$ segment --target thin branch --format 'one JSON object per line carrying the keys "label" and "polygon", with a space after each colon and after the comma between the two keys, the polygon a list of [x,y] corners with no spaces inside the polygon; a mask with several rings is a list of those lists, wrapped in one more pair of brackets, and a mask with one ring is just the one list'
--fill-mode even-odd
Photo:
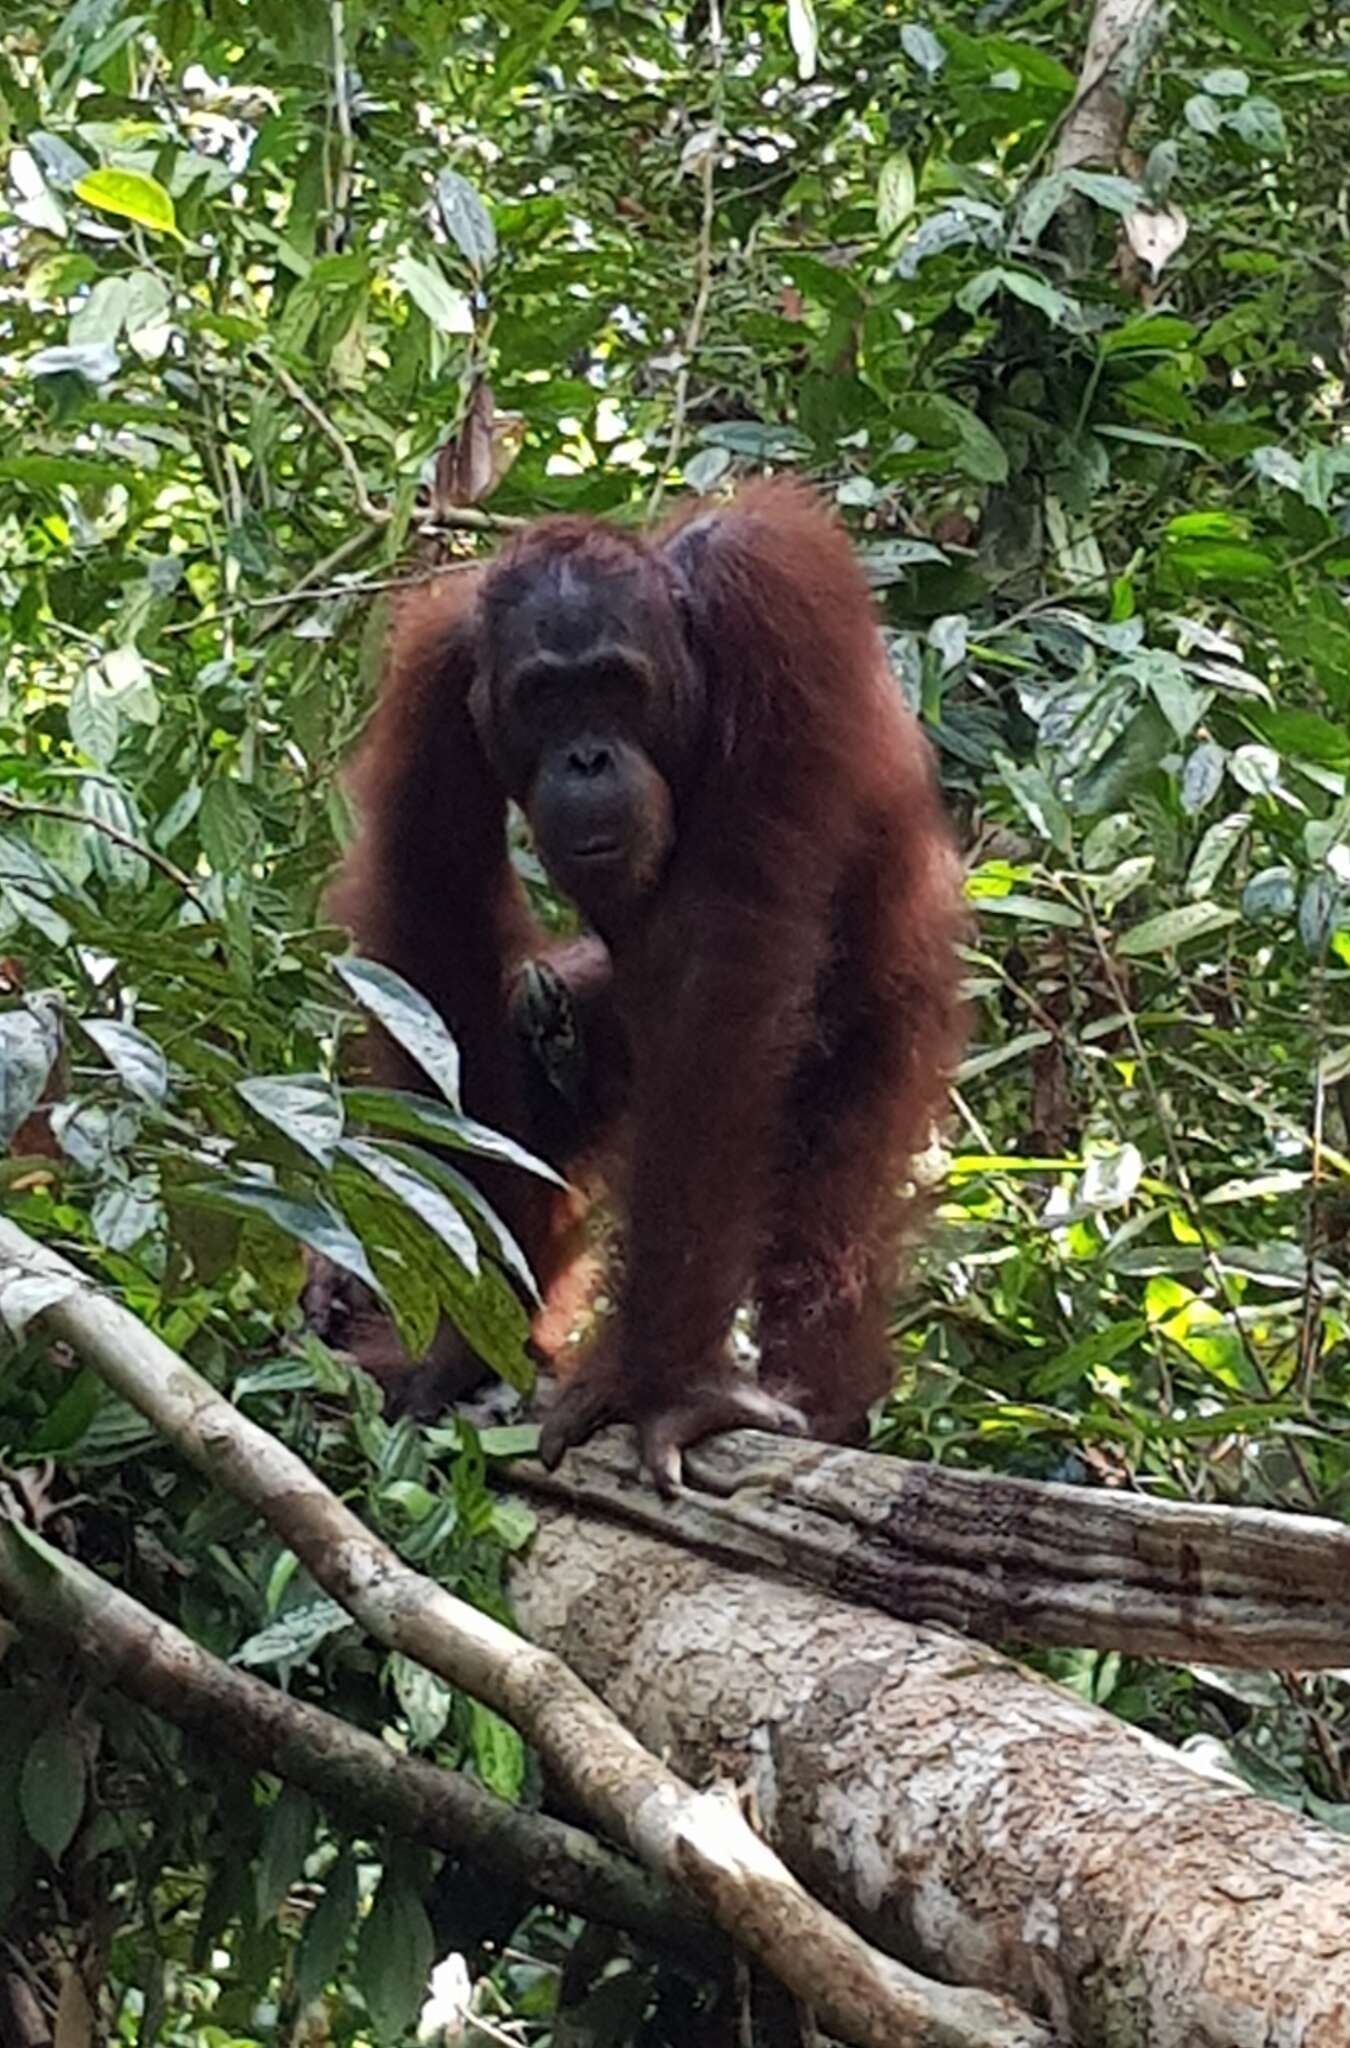
{"label": "thin branch", "polygon": [[[271,373],[293,401],[300,406],[334,446],[351,484],[357,507],[363,517],[373,526],[387,524],[392,516],[389,510],[376,504],[369,496],[358,460],[342,432],[304,388],[280,363],[271,362]],[[334,11],[340,13],[340,0]]]}
{"label": "thin branch", "polygon": [[333,105],[338,133],[338,153],[337,176],[332,185],[328,246],[330,250],[340,249],[345,238],[348,222],[354,160],[354,140],[348,89],[348,65],[344,0],[330,0],[330,30],[333,78]]}
{"label": "thin branch", "polygon": [[52,803],[17,799],[0,792],[0,812],[19,817],[44,818],[87,828],[101,834],[111,842],[142,859],[172,882],[192,902],[205,920],[210,921],[210,914],[189,876],[167,857],[102,819]]}
{"label": "thin branch", "polygon": [[23,1313],[25,1305],[212,1481],[260,1514],[321,1585],[371,1636],[487,1704],[518,1728],[567,1796],[650,1870],[683,1890],[736,1942],[818,2011],[827,2026],[861,2048],[1050,2048],[1052,2033],[1001,1996],[934,1983],[876,1949],[804,1890],[725,1796],[696,1791],[647,1751],[568,1665],[414,1571],[369,1532],[296,1455],[241,1413],[131,1312],[101,1293],[77,1268],[0,1215],[0,1310]]}
{"label": "thin branch", "polygon": [[696,256],[696,292],[682,348],[682,357],[674,388],[671,427],[664,463],[659,472],[649,502],[649,516],[654,518],[662,505],[667,477],[677,466],[685,438],[691,381],[711,294],[713,241],[716,205],[715,182],[717,155],[721,138],[720,115],[720,89],[723,48],[720,0],[710,0],[709,32],[715,76],[716,119],[699,164],[702,205]]}
{"label": "thin branch", "polygon": [[249,1764],[306,1789],[339,1816],[444,1850],[526,1886],[555,1905],[625,1932],[714,1976],[729,1958],[717,1932],[665,1884],[578,1828],[511,1805],[461,1774],[394,1751],[378,1738],[214,1657],[178,1629],[81,1564],[51,1548],[6,1510],[0,1488],[0,1610],[25,1634],[81,1660],[96,1677],[175,1724],[222,1743]]}

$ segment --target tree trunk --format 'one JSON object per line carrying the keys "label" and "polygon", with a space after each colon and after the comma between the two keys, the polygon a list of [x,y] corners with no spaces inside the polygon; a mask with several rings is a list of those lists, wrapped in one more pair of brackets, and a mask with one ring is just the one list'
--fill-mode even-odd
{"label": "tree trunk", "polygon": [[545,1508],[537,1541],[515,1567],[511,1595],[531,1636],[563,1655],[645,1742],[695,1779],[732,1777],[746,1788],[764,1832],[801,1879],[884,1947],[934,1975],[1007,1993],[1083,2048],[1345,2048],[1350,2039],[1350,1848],[1336,1836],[1227,1782],[1202,1776],[1166,1747],[963,1639],[711,1564],[606,1521]]}
{"label": "tree trunk", "polygon": [[911,1621],[938,1621],[993,1643],[1104,1648],[1186,1662],[1268,1669],[1338,1669],[1350,1662],[1350,1528],[1329,1518],[1145,1498],[1139,1495],[962,1471],[745,1431],[712,1441],[687,1455],[692,1486],[671,1503],[659,1499],[639,1468],[632,1431],[611,1428],[571,1455],[555,1474],[529,1463],[510,1467],[511,1486],[578,1508],[598,1509],[737,1567],[784,1576]]}

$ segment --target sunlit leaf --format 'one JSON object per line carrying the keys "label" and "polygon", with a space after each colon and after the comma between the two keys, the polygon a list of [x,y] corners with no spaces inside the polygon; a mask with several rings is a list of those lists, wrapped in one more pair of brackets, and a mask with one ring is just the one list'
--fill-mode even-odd
{"label": "sunlit leaf", "polygon": [[76,196],[86,204],[131,221],[154,232],[178,236],[174,202],[169,192],[153,177],[139,170],[105,167],[92,171],[78,180],[73,189]]}

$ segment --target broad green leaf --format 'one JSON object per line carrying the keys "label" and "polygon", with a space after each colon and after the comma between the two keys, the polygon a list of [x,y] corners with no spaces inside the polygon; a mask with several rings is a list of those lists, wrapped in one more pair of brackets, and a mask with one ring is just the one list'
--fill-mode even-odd
{"label": "broad green leaf", "polygon": [[713,490],[730,468],[732,460],[730,452],[723,447],[709,446],[697,450],[684,464],[684,478],[690,489],[704,495]]}
{"label": "broad green leaf", "polygon": [[525,1772],[525,1750],[519,1734],[508,1722],[474,1699],[469,1702],[471,1747],[478,1773],[490,1790],[512,1803],[519,1800],[523,1788]]}
{"label": "broad green leaf", "polygon": [[213,1183],[192,1185],[175,1190],[175,1201],[246,1217],[261,1216],[298,1242],[348,1270],[379,1294],[381,1289],[362,1245],[342,1218],[324,1201],[290,1196],[274,1188],[254,1182],[223,1180]]}
{"label": "broad green leaf", "polygon": [[435,1951],[433,1932],[418,1893],[396,1871],[386,1869],[360,1934],[357,1959],[357,1980],[381,2042],[392,2043],[412,2025],[423,2003]]}
{"label": "broad green leaf", "polygon": [[239,1093],[255,1111],[323,1165],[331,1164],[344,1128],[342,1102],[330,1083],[315,1075],[284,1076],[247,1078],[237,1084]]}
{"label": "broad green leaf", "polygon": [[0,1146],[7,1147],[23,1123],[37,1106],[60,1048],[60,1031],[55,1010],[38,1006],[0,1013]]}
{"label": "broad green leaf", "polygon": [[1186,878],[1186,893],[1193,898],[1202,898],[1210,896],[1220,874],[1252,824],[1250,812],[1236,812],[1218,820],[1207,829],[1196,851]]}
{"label": "broad green leaf", "polygon": [[160,1106],[168,1094],[169,1076],[167,1061],[160,1047],[144,1033],[132,1025],[108,1019],[81,1018],[81,1027],[99,1048],[131,1093],[151,1106]]}
{"label": "broad green leaf", "polygon": [[1274,866],[1263,869],[1252,875],[1244,887],[1241,902],[1242,913],[1251,920],[1291,916],[1297,900],[1297,886],[1295,872],[1287,866]]}
{"label": "broad green leaf", "polygon": [[356,1627],[347,1611],[336,1602],[326,1597],[318,1597],[292,1608],[283,1616],[249,1637],[233,1654],[231,1662],[248,1667],[282,1666],[288,1668],[308,1661],[319,1646],[334,1635]]}
{"label": "broad green leaf", "polygon": [[528,1301],[537,1302],[539,1298],[536,1282],[520,1245],[479,1191],[462,1173],[438,1154],[407,1144],[387,1139],[381,1141],[381,1151],[396,1158],[441,1189],[477,1224],[479,1233],[520,1287]]}
{"label": "broad green leaf", "polygon": [[357,1866],[353,1854],[345,1849],[328,1873],[322,1897],[307,1918],[298,1949],[295,1968],[295,1997],[302,2013],[336,1978],[349,1934],[356,1924],[359,1899]]}
{"label": "broad green leaf", "polygon": [[286,1784],[271,1807],[264,1828],[262,1849],[255,1875],[256,1912],[259,1922],[270,1920],[303,1873],[305,1861],[314,1839],[318,1816],[313,1800],[300,1787]]}
{"label": "broad green leaf", "polygon": [[1104,209],[1121,216],[1128,215],[1143,203],[1144,195],[1141,186],[1132,179],[1113,174],[1073,167],[1063,174],[1070,188]]}
{"label": "broad green leaf", "polygon": [[430,1099],[390,1090],[359,1087],[344,1091],[349,1116],[425,1142],[508,1162],[560,1186],[566,1184],[554,1169],[509,1138]]}
{"label": "broad green leaf", "polygon": [[104,167],[90,172],[75,183],[74,192],[81,201],[102,211],[126,218],[151,231],[173,235],[179,239],[174,202],[168,190],[153,177],[138,170]]}
{"label": "broad green leaf", "polygon": [[35,378],[56,377],[75,374],[94,386],[106,385],[115,377],[121,363],[116,347],[109,342],[87,341],[65,345],[57,344],[40,350],[27,358],[26,365],[29,375]]}
{"label": "broad green leaf", "polygon": [[1050,1397],[1077,1383],[1096,1367],[1109,1364],[1115,1359],[1135,1347],[1146,1334],[1148,1325],[1142,1317],[1110,1324],[1093,1332],[1037,1366],[1028,1383],[1028,1391],[1038,1398]]}
{"label": "broad green leaf", "polygon": [[29,1837],[57,1863],[71,1843],[85,1806],[87,1765],[84,1745],[69,1722],[61,1718],[39,1731],[27,1752],[19,1783],[20,1806]]}
{"label": "broad green leaf", "polygon": [[364,1169],[388,1191],[398,1197],[445,1246],[473,1278],[479,1273],[478,1247],[473,1232],[449,1198],[405,1158],[386,1151],[379,1143],[363,1139],[343,1139],[341,1153]]}
{"label": "broad green leaf", "polygon": [[428,999],[391,968],[361,957],[335,959],[332,966],[361,1005],[372,1015],[436,1085],[452,1109],[460,1107],[460,1065],[458,1049],[442,1018]]}
{"label": "broad green leaf", "polygon": [[564,28],[578,10],[581,0],[559,0],[557,4],[533,30],[519,29],[511,36],[495,66],[494,85],[497,92],[505,96],[522,79],[531,66],[540,61],[560,30]]}
{"label": "broad green leaf", "polygon": [[963,1084],[1023,1057],[1030,1052],[1051,1042],[1052,1034],[1046,1029],[1035,1029],[1018,1034],[1000,1046],[968,1055],[959,1065],[956,1078]]}
{"label": "broad green leaf", "polygon": [[91,1207],[90,1218],[97,1241],[110,1251],[128,1252],[151,1232],[161,1230],[165,1220],[163,1207],[158,1198],[157,1183],[150,1177],[139,1177],[132,1181],[106,1187],[99,1192]]}
{"label": "broad green leaf", "polygon": [[450,1715],[452,1696],[450,1688],[434,1674],[396,1651],[389,1657],[389,1672],[400,1707],[408,1721],[411,1740],[415,1749],[428,1749],[444,1730]]}
{"label": "broad green leaf", "polygon": [[476,276],[484,275],[495,259],[497,249],[496,234],[487,208],[472,184],[458,172],[448,168],[439,174],[436,186],[437,201],[447,231]]}
{"label": "broad green leaf", "polygon": [[902,48],[911,61],[931,80],[938,75],[946,61],[946,51],[937,36],[923,24],[907,23],[900,28],[900,39]]}
{"label": "broad green leaf", "polygon": [[80,786],[80,806],[95,828],[89,834],[93,870],[111,884],[121,888],[144,889],[150,878],[149,864],[135,848],[143,840],[143,824],[121,785],[103,777],[86,777]]}
{"label": "broad green leaf", "polygon": [[1202,902],[1185,905],[1153,916],[1121,935],[1117,941],[1118,952],[1128,957],[1143,957],[1172,950],[1224,929],[1236,921],[1239,912],[1210,902]]}
{"label": "broad green leaf", "polygon": [[1045,924],[1071,929],[1079,929],[1083,922],[1081,912],[1068,904],[1015,891],[1001,896],[980,896],[976,901],[977,913],[1020,918],[1034,924]]}
{"label": "broad green leaf", "polygon": [[1180,798],[1183,811],[1192,816],[1203,810],[1217,793],[1222,783],[1227,759],[1224,749],[1212,741],[1204,741],[1188,755],[1181,777]]}
{"label": "broad green leaf", "polygon": [[998,291],[1005,291],[1043,312],[1053,325],[1060,326],[1072,320],[1078,309],[1068,296],[1034,274],[996,265],[979,273],[957,292],[957,303],[965,310],[974,312]]}
{"label": "broad green leaf", "polygon": [[450,286],[439,269],[433,264],[405,253],[391,267],[390,275],[393,281],[405,291],[438,332],[450,335],[467,335],[473,332],[473,312],[467,296]]}

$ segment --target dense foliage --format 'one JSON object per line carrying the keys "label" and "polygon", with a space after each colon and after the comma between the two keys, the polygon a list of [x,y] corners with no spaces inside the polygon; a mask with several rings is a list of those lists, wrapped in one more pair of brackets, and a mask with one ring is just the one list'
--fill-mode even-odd
{"label": "dense foliage", "polygon": [[[969,853],[978,1033],[960,1082],[942,1224],[897,1320],[898,1389],[877,1441],[908,1454],[1216,1499],[1345,1511],[1350,1483],[1345,1285],[1350,1153],[1350,617],[1350,450],[1340,426],[1350,349],[1344,137],[1350,69],[1345,8],[1203,0],[1176,12],[1141,83],[1129,157],[1114,169],[1056,169],[1089,11],[1006,0],[906,14],[876,0],[675,8],[624,0],[504,0],[489,16],[433,0],[12,1],[0,26],[0,594],[0,1177],[7,1215],[79,1257],[160,1333],[310,1460],[421,1568],[499,1608],[505,1552],[529,1534],[484,1483],[511,1433],[388,1428],[369,1389],[299,1327],[302,1244],[365,1263],[415,1342],[445,1309],[469,1321],[511,1383],[527,1379],[508,1253],[453,1173],[429,1179],[418,1137],[485,1143],[458,1113],[452,1057],[422,1119],[339,1078],[353,1000],[419,1029],[409,997],[378,979],[336,976],[316,905],[346,822],[336,771],[368,703],[387,585],[546,507],[642,513],[768,464],[814,477],[853,524],[883,607],[897,671],[935,738]],[[431,1953],[474,1941],[462,1887],[433,1883],[432,1859],[335,1830],[312,1806],[11,1646],[0,1661],[0,1963],[54,1996],[77,1953],[127,2042],[288,2039],[325,1985],[331,2039],[396,2039],[417,2015]],[[276,1544],[165,1451],[93,1375],[22,1330],[0,1358],[0,1474],[34,1519],[209,1646],[519,1797],[529,1761],[491,1715],[375,1654]],[[1055,1660],[1060,1675],[1174,1738],[1217,1739],[1251,1779],[1340,1823],[1350,1808],[1345,1689],[1144,1668],[1097,1656]],[[478,1989],[481,2007],[546,2040],[571,1928],[535,1913]],[[686,2040],[686,1994],[635,1965],[593,1995],[587,2040]]]}

